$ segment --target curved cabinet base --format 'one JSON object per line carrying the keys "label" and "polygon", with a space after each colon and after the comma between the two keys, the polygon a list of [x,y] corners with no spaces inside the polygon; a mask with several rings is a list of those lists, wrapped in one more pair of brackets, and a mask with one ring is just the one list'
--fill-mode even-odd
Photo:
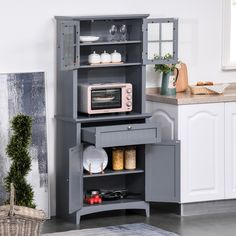
{"label": "curved cabinet base", "polygon": [[150,215],[150,208],[149,203],[148,203],[144,201],[136,200],[137,201],[133,200],[123,199],[125,200],[111,201],[96,205],[87,205],[83,207],[78,211],[77,210],[76,219],[76,224],[80,224],[80,220],[81,216],[99,212],[114,210],[123,210],[134,209],[145,210],[146,216],[147,217],[151,216]]}

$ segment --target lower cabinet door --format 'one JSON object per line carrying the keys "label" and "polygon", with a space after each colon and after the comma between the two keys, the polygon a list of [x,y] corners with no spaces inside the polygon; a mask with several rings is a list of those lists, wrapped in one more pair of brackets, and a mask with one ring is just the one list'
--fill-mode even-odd
{"label": "lower cabinet door", "polygon": [[150,145],[146,145],[146,151],[145,174],[145,200],[152,202],[180,202],[180,141],[170,141],[168,142]]}
{"label": "lower cabinet door", "polygon": [[201,104],[185,105],[179,106],[179,114],[178,137],[181,141],[181,202],[184,203],[206,201],[217,200],[224,199],[224,178],[225,174],[224,169],[224,130],[225,125],[224,110],[225,110],[224,103],[212,103],[208,104]]}
{"label": "lower cabinet door", "polygon": [[69,184],[69,214],[79,210],[81,207],[82,209],[83,201],[83,176],[82,159],[83,145],[79,145],[69,149],[69,180],[68,178]]}

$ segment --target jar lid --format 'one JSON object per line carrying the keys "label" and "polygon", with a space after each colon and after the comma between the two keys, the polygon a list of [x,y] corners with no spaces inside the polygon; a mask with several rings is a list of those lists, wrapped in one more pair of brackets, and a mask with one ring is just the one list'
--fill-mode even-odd
{"label": "jar lid", "polygon": [[136,146],[127,146],[126,148],[127,150],[130,149],[136,149]]}
{"label": "jar lid", "polygon": [[124,147],[112,147],[113,150],[124,150]]}

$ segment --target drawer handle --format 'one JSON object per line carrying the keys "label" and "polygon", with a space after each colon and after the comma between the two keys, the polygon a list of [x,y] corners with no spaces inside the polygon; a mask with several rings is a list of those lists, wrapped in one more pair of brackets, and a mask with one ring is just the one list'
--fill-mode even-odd
{"label": "drawer handle", "polygon": [[129,130],[133,129],[132,128],[132,126],[130,125],[126,128]]}

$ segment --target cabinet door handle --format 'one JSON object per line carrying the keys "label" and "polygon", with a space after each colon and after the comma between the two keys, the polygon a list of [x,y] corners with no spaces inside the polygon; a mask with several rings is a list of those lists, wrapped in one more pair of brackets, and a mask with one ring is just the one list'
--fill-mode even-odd
{"label": "cabinet door handle", "polygon": [[132,128],[132,126],[130,125],[126,128],[129,130],[133,129]]}

